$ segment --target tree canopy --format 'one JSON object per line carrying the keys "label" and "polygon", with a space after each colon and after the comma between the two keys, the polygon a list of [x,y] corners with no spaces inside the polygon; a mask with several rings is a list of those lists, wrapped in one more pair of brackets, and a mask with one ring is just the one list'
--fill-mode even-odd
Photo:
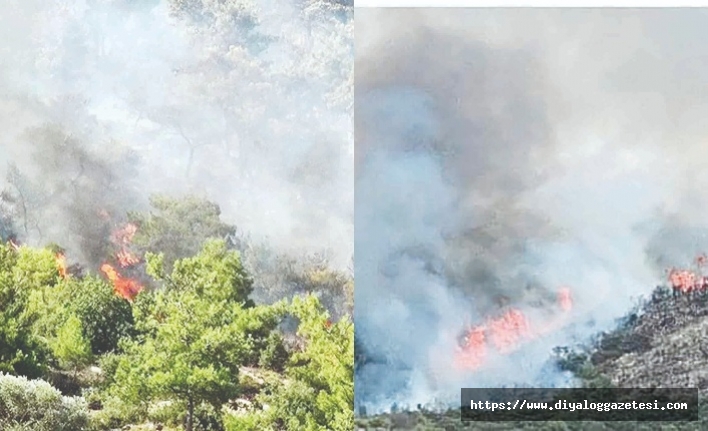
{"label": "tree canopy", "polygon": [[[310,270],[293,270],[288,277],[298,282],[265,303],[251,299],[256,281],[242,261],[242,253],[231,238],[217,238],[223,233],[230,235],[236,230],[220,221],[217,206],[189,197],[184,200],[153,199],[162,212],[131,214],[131,221],[139,226],[135,239],[145,245],[141,268],[151,287],[138,293],[132,302],[118,295],[110,279],[90,272],[66,273],[64,249],[55,244],[42,248],[0,243],[0,371],[15,375],[45,378],[67,393],[77,394],[96,411],[87,415],[93,428],[102,429],[147,421],[157,421],[189,431],[249,429],[296,430],[349,430],[353,425],[353,398],[354,334],[350,315],[333,298],[346,298],[339,289],[352,281],[323,265]],[[336,321],[321,299],[321,290],[332,289],[329,302],[340,315]],[[176,234],[192,241],[186,245],[162,240]],[[201,218],[199,227],[190,223]]]}

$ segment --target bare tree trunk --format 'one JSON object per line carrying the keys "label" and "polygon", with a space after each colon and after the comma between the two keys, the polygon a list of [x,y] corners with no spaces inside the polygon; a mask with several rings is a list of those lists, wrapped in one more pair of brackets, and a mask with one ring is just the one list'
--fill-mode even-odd
{"label": "bare tree trunk", "polygon": [[194,405],[194,401],[192,397],[190,396],[188,400],[188,406],[187,421],[185,429],[185,431],[193,431],[193,427]]}

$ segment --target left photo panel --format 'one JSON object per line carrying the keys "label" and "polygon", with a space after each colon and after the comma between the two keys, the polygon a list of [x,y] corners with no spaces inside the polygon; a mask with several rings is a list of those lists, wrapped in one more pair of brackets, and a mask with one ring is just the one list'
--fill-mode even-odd
{"label": "left photo panel", "polygon": [[266,2],[184,0],[71,0],[47,2],[13,0],[0,5],[0,208],[0,430],[94,431],[120,429],[177,431],[320,430],[347,431],[354,429],[353,226],[353,2],[277,0]]}

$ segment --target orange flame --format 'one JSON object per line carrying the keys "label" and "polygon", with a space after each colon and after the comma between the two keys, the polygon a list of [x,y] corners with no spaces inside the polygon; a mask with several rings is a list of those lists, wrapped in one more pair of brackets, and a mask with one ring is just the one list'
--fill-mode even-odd
{"label": "orange flame", "polygon": [[138,281],[128,278],[123,277],[109,264],[103,264],[101,267],[101,271],[106,275],[113,285],[115,293],[120,296],[131,302],[132,302],[136,295],[142,291],[143,287]]}
{"label": "orange flame", "polygon": [[525,316],[520,310],[515,309],[511,309],[500,318],[492,319],[488,322],[488,327],[490,335],[490,341],[497,351],[503,354],[509,353],[515,349],[523,338],[530,336],[530,328]]}
{"label": "orange flame", "polygon": [[116,259],[120,267],[124,268],[138,264],[140,262],[140,258],[131,252],[128,247],[137,231],[137,226],[130,223],[113,232],[111,236],[111,241],[121,247],[120,251],[116,253]]}
{"label": "orange flame", "polygon": [[476,369],[481,367],[486,360],[487,354],[486,338],[485,333],[485,328],[481,326],[471,328],[467,335],[467,340],[465,345],[455,358],[457,368],[464,369]]}
{"label": "orange flame", "polygon": [[704,254],[696,256],[695,261],[697,271],[673,268],[667,269],[668,279],[674,291],[685,294],[693,292],[708,292],[708,277],[701,275],[701,271],[706,264],[708,264],[708,256]]}
{"label": "orange flame", "polygon": [[58,271],[61,278],[67,278],[68,275],[67,270],[66,258],[64,254],[62,253],[55,253],[55,258],[57,266]]}
{"label": "orange flame", "polygon": [[116,258],[120,266],[124,268],[138,264],[140,262],[140,258],[133,254],[127,250],[123,249],[116,254]]}
{"label": "orange flame", "polygon": [[673,268],[669,270],[668,278],[674,290],[684,293],[688,293],[696,289],[698,280],[695,273],[687,270],[681,270]]}
{"label": "orange flame", "polygon": [[[528,320],[521,310],[512,308],[501,316],[488,319],[486,324],[473,327],[467,332],[465,345],[459,349],[455,358],[455,364],[458,369],[476,370],[482,367],[486,362],[490,347],[500,354],[505,355],[510,353],[519,348],[523,342],[532,340],[557,328],[563,321],[558,319],[552,320],[533,329]],[[562,287],[557,296],[557,302],[562,311],[567,312],[572,309],[572,299],[570,289]]]}

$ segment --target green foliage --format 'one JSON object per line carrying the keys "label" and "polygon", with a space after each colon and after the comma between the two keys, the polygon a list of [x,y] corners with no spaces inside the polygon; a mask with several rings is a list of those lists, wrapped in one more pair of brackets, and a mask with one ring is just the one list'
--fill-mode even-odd
{"label": "green foliage", "polygon": [[303,299],[297,297],[293,302],[293,313],[300,321],[298,335],[306,339],[308,344],[304,352],[298,353],[293,357],[294,363],[306,365],[292,367],[288,374],[316,390],[315,412],[307,421],[316,418],[318,423],[333,430],[350,430],[353,426],[354,326],[347,317],[333,325],[328,326],[328,316],[316,299],[310,296]]}
{"label": "green foliage", "polygon": [[0,430],[35,431],[79,431],[87,428],[88,422],[88,411],[85,401],[80,398],[64,397],[46,382],[39,380],[28,380],[24,378],[11,376],[0,373]]}
{"label": "green foliage", "polygon": [[32,308],[41,316],[36,324],[37,331],[44,336],[50,338],[56,337],[56,330],[63,325],[71,316],[75,316],[80,320],[83,332],[90,344],[92,354],[97,355],[118,350],[120,339],[130,336],[133,329],[133,317],[130,304],[115,294],[112,287],[104,281],[96,277],[86,277],[80,280],[70,278],[53,287],[40,290],[33,298]]}
{"label": "green foliage", "polygon": [[66,303],[69,311],[77,315],[80,319],[87,338],[90,340],[91,349],[94,354],[101,354],[118,350],[120,339],[130,336],[133,325],[133,317],[130,304],[122,298],[116,295],[111,285],[98,278],[88,277],[78,282],[67,284],[74,288],[69,291],[70,297]]}
{"label": "green foliage", "polygon": [[169,277],[161,266],[161,256],[147,255],[149,272],[165,287],[150,294],[151,299],[136,305],[136,323],[143,336],[125,344],[126,354],[121,358],[116,369],[112,393],[127,403],[139,405],[147,412],[147,403],[153,400],[170,400],[179,402],[188,422],[187,430],[192,428],[196,410],[204,402],[218,409],[238,393],[239,366],[257,360],[259,348],[267,344],[269,335],[276,327],[285,309],[283,303],[267,307],[253,307],[246,299],[251,283],[242,267],[237,252],[228,251],[223,241],[208,241],[198,256],[176,261]]}
{"label": "green foliage", "polygon": [[192,256],[200,251],[206,239],[222,239],[235,234],[235,228],[222,222],[220,218],[221,211],[219,206],[207,200],[191,196],[183,199],[178,199],[159,195],[151,197],[150,202],[155,211],[148,214],[138,213],[129,213],[129,220],[140,227],[132,241],[142,252],[163,253],[165,266],[169,269],[176,260]]}
{"label": "green foliage", "polygon": [[272,393],[260,397],[260,403],[269,405],[270,409],[245,415],[229,415],[225,421],[228,431],[260,429],[315,430],[326,429],[336,431],[352,430],[354,426],[353,407],[354,333],[351,321],[347,317],[334,324],[330,324],[328,315],[316,297],[310,295],[303,298],[294,298],[290,311],[299,321],[298,336],[306,340],[306,347],[303,351],[294,353],[285,373],[290,378],[274,388]]}
{"label": "green foliage", "polygon": [[18,252],[5,244],[0,244],[0,371],[32,377],[39,377],[44,371],[47,352],[47,346],[33,333],[32,326],[37,316],[28,307],[30,295],[44,285],[56,283],[57,278],[53,255],[48,250],[35,250],[22,246]]}
{"label": "green foliage", "polygon": [[[0,244],[0,371],[36,376],[43,374],[71,379],[72,391],[81,388],[93,407],[101,410],[92,415],[92,428],[109,429],[150,419],[196,431],[231,429],[345,430],[353,427],[353,326],[347,317],[333,324],[321,301],[331,302],[332,310],[341,305],[346,291],[354,289],[351,278],[321,265],[305,265],[288,275],[295,292],[312,292],[308,297],[256,306],[250,298],[254,283],[241,261],[240,253],[229,248],[224,240],[199,238],[200,252],[190,257],[173,258],[190,251],[201,234],[195,236],[195,243],[169,254],[146,252],[146,271],[155,279],[155,289],[144,292],[131,304],[117,296],[110,285],[96,276],[60,278],[54,255],[58,249],[13,248]],[[143,226],[153,224],[157,236],[183,235],[176,226],[188,217],[166,204],[162,210],[175,213],[170,221],[152,215],[142,220]],[[297,338],[307,346],[303,351],[289,351],[279,327],[288,313],[299,322]],[[221,413],[237,398],[253,403],[248,413]],[[102,374],[77,371],[97,359]],[[211,224],[218,223],[218,208],[211,207]],[[74,376],[55,368],[74,369]],[[189,225],[190,232],[201,227]]]}
{"label": "green foliage", "polygon": [[63,367],[75,370],[90,363],[92,358],[90,344],[84,336],[81,322],[76,316],[71,315],[57,333],[57,337],[52,344],[52,349],[54,354],[60,362]]}
{"label": "green foliage", "polygon": [[238,252],[228,250],[224,241],[220,240],[207,240],[200,254],[194,257],[182,259],[174,263],[174,268],[171,276],[166,276],[166,271],[164,267],[164,255],[147,254],[146,259],[148,263],[148,273],[157,280],[165,283],[168,289],[184,291],[190,290],[202,299],[218,303],[225,301],[230,301],[245,304],[250,304],[248,297],[252,290],[252,282],[242,265]]}
{"label": "green foliage", "polygon": [[257,412],[243,415],[226,414],[224,421],[225,429],[228,431],[268,431],[275,429],[271,426],[267,425],[268,420],[263,412]]}
{"label": "green foliage", "polygon": [[119,428],[128,423],[138,423],[145,418],[146,412],[138,406],[130,403],[126,403],[120,398],[116,396],[108,394],[103,394],[101,399],[102,409],[91,417],[91,423],[93,428],[100,430],[106,430]]}
{"label": "green foliage", "polygon": [[289,353],[285,347],[283,338],[278,332],[272,332],[268,337],[266,341],[265,346],[261,352],[258,364],[260,367],[274,370],[280,372],[284,371],[286,363],[287,363],[290,357]]}

